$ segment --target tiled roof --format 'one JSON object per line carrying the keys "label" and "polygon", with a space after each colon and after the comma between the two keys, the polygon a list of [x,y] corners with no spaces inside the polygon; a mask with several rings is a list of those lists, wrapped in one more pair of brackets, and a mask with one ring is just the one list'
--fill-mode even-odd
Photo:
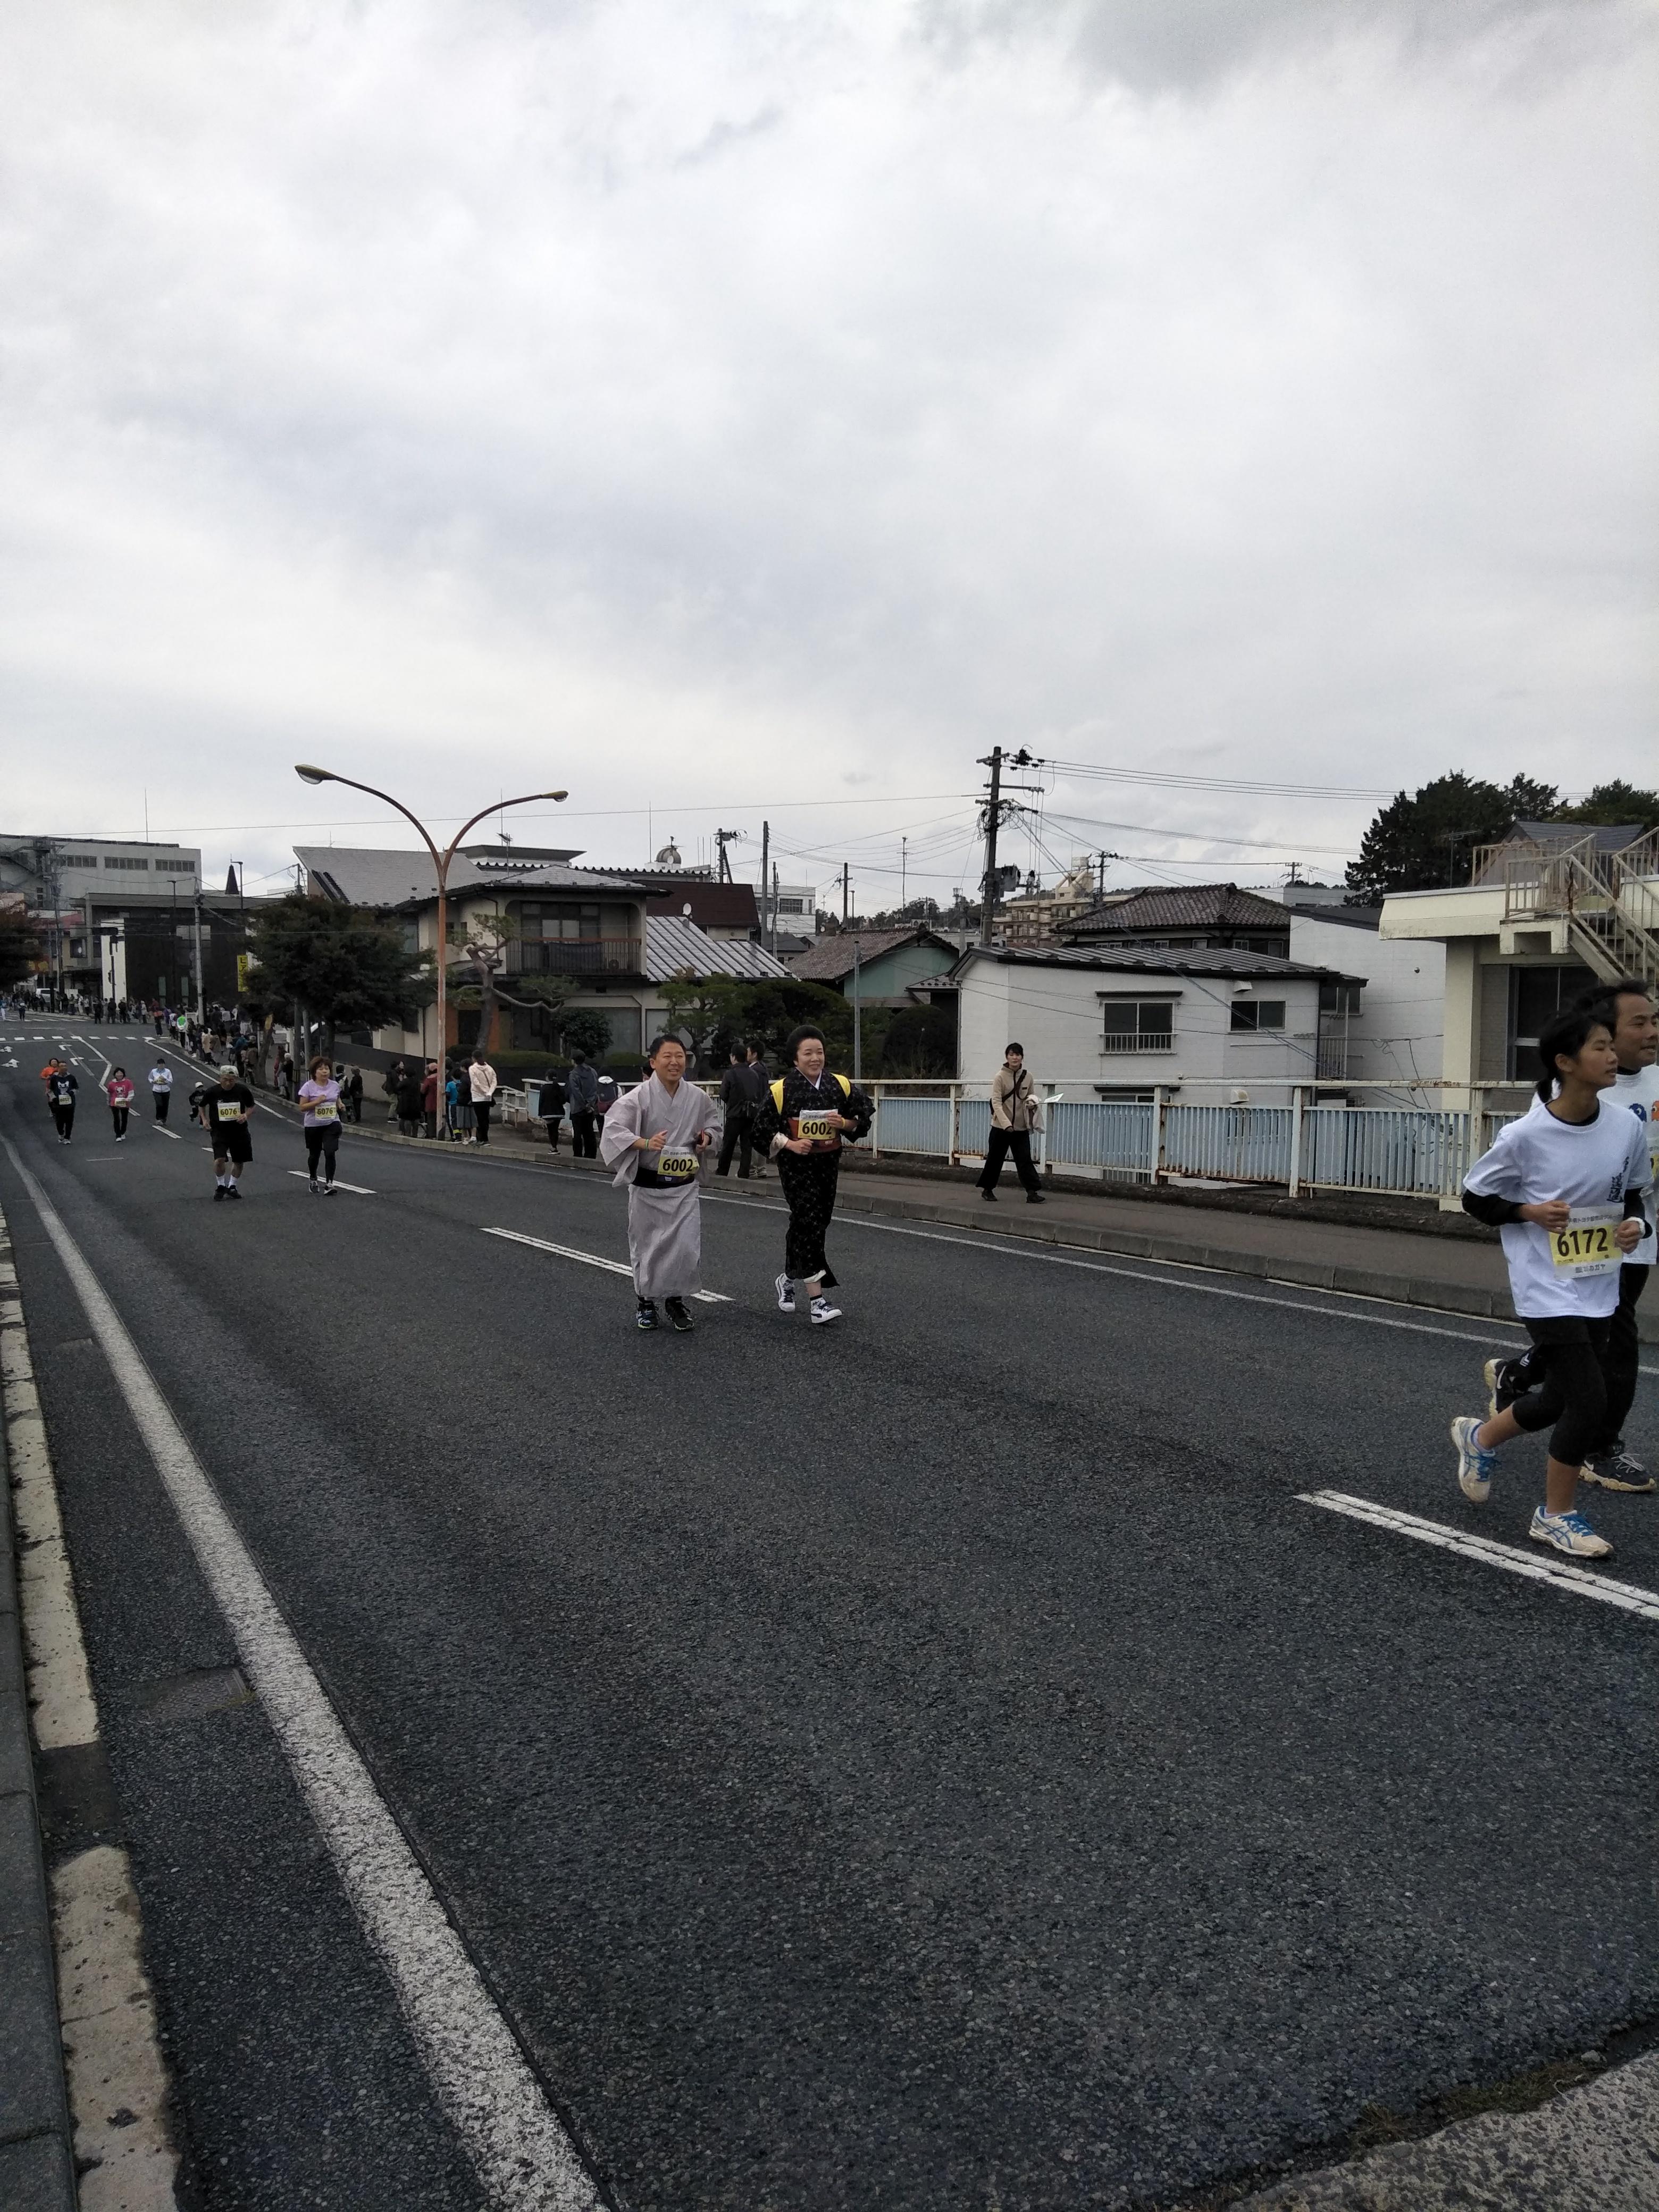
{"label": "tiled roof", "polygon": [[[436,897],[436,876],[430,856],[422,852],[381,848],[295,848],[295,856],[327,896],[356,905],[387,907]],[[521,872],[495,863],[483,869],[459,854],[449,867],[448,887],[452,894],[477,889],[528,890],[555,890],[635,889],[629,878],[606,876],[557,864],[527,862]]]}
{"label": "tiled roof", "polygon": [[791,971],[772,954],[748,939],[713,939],[695,925],[680,917],[647,915],[645,964],[647,979],[659,984],[689,969],[699,978],[712,975],[727,975],[747,981],[787,975]]}
{"label": "tiled roof", "polygon": [[1167,928],[1286,927],[1290,911],[1283,903],[1227,884],[1146,890],[1126,901],[1078,918],[1069,927],[1068,934],[1093,937],[1103,934],[1138,934],[1147,930]]}
{"label": "tiled roof", "polygon": [[914,943],[939,948],[951,962],[957,957],[956,947],[924,926],[867,932],[845,931],[822,938],[804,952],[791,957],[789,970],[799,978],[835,984],[853,975],[855,944],[859,964],[866,967],[896,950]]}
{"label": "tiled roof", "polygon": [[1130,946],[1118,947],[1103,944],[1061,947],[975,948],[963,957],[959,968],[976,957],[1004,964],[1079,968],[1086,970],[1152,975],[1205,975],[1244,978],[1311,978],[1360,981],[1364,979],[1342,976],[1340,970],[1257,952],[1213,948],[1175,947],[1167,950]]}

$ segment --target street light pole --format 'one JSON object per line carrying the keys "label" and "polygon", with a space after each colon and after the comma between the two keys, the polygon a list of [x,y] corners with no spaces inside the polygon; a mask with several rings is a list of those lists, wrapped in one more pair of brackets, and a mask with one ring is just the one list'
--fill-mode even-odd
{"label": "street light pole", "polygon": [[498,799],[465,822],[441,854],[422,823],[402,802],[376,787],[310,764],[295,764],[295,774],[312,785],[334,781],[382,800],[409,820],[420,836],[434,862],[437,885],[437,942],[436,994],[438,1100],[442,1098],[447,1062],[447,872],[463,838],[490,813],[538,800],[561,802],[568,797],[567,790],[541,791],[507,800]]}

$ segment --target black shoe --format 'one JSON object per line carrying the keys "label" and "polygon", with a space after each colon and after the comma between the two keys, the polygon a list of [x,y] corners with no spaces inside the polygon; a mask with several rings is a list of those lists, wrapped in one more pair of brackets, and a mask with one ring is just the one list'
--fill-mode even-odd
{"label": "black shoe", "polygon": [[233,1183],[225,1187],[224,1194],[227,1198],[234,1200],[240,1200],[241,1195],[239,1187]]}
{"label": "black shoe", "polygon": [[665,1310],[672,1325],[677,1332],[687,1333],[694,1329],[694,1321],[684,1300],[677,1297],[665,1299]]}
{"label": "black shoe", "polygon": [[218,1202],[223,1200],[227,1194],[225,1187],[222,1185],[216,1185],[214,1194],[214,1202]]}
{"label": "black shoe", "polygon": [[980,1190],[980,1196],[984,1202],[997,1202],[995,1192],[992,1189],[981,1187]]}
{"label": "black shoe", "polygon": [[1026,1203],[1030,1204],[1041,1204],[1046,1202],[1046,1198],[1042,1193],[1027,1193]]}
{"label": "black shoe", "polygon": [[659,1324],[654,1302],[642,1298],[637,1302],[636,1327],[641,1331],[649,1331],[656,1329]]}

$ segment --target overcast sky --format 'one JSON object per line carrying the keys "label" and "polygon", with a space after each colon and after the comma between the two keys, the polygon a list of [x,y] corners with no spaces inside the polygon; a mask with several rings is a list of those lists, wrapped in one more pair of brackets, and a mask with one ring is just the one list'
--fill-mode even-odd
{"label": "overcast sky", "polygon": [[[775,835],[787,880],[852,858],[865,911],[894,897],[902,834],[912,892],[975,880],[970,793],[992,744],[1133,772],[1389,790],[1454,767],[1560,783],[1654,779],[1656,12],[1637,0],[950,0],[669,4],[669,0],[12,1],[0,17],[0,683],[7,762],[0,830],[143,836],[173,836],[267,878],[296,842],[406,842],[369,803],[297,783],[290,763],[319,758],[450,823],[499,793],[568,785],[568,820],[525,819],[518,835],[635,863],[671,834],[696,859],[716,825]],[[1048,776],[1042,849],[1123,851],[1114,881],[1339,871],[1373,802]]]}

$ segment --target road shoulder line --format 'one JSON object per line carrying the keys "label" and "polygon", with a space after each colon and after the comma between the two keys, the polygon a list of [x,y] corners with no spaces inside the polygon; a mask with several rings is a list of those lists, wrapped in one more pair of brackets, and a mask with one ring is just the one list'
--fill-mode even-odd
{"label": "road shoulder line", "polygon": [[[0,1897],[6,1931],[21,1938],[17,1987],[8,1994],[25,2027],[30,2091],[20,2116],[33,2131],[8,2145],[17,2173],[0,2178],[22,2201],[75,2209],[94,2212],[173,2212],[177,2162],[167,2120],[168,2088],[152,1995],[143,1967],[141,1914],[125,1850],[110,1841],[76,1850],[48,1869],[34,1785],[30,1734],[45,1775],[54,1765],[102,1770],[102,1747],[10,1241],[0,1211],[0,1389],[7,1478],[0,1581],[0,1812],[23,1873],[24,1894]],[[26,2194],[21,2160],[31,2162]]]}
{"label": "road shoulder line", "polygon": [[273,1595],[100,1280],[40,1184],[8,1139],[0,1139],[85,1313],[234,1643],[240,1665],[276,1737],[368,1942],[385,1966],[436,2097],[500,2212],[596,2212],[602,2198],[533,2069],[281,1612]]}

